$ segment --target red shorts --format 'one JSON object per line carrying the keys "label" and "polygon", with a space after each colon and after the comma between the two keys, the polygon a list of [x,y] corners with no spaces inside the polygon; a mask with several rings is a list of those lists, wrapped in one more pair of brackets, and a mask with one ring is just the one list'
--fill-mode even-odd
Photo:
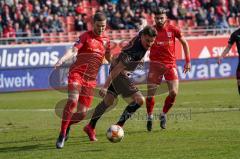
{"label": "red shorts", "polygon": [[147,82],[151,84],[151,83],[154,84],[160,84],[162,81],[163,76],[167,81],[178,80],[178,75],[176,67],[172,65],[168,66],[169,65],[162,65],[164,64],[159,65],[158,63],[151,63],[149,69],[148,77],[148,81]]}
{"label": "red shorts", "polygon": [[70,73],[68,77],[68,89],[69,91],[78,89],[77,90],[79,91],[79,96],[78,103],[85,106],[89,108],[91,106],[93,98],[94,93],[94,89],[96,86],[96,80],[93,80],[89,81],[85,78],[83,78],[80,74],[76,73]]}

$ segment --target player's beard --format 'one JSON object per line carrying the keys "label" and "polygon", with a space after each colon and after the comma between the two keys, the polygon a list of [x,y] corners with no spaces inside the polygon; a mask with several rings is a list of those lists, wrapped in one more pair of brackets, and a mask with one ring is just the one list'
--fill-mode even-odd
{"label": "player's beard", "polygon": [[94,30],[94,33],[99,36],[104,32],[100,30],[95,29],[97,30]]}
{"label": "player's beard", "polygon": [[158,27],[163,27],[166,22],[165,20],[163,23],[159,22],[157,24]]}

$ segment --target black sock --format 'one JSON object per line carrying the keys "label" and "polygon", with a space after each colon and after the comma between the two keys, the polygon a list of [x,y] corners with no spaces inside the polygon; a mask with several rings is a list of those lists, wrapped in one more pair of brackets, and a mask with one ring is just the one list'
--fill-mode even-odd
{"label": "black sock", "polygon": [[119,120],[117,123],[118,125],[123,126],[127,119],[129,119],[134,112],[139,108],[140,108],[140,105],[134,102],[130,104],[126,107]]}
{"label": "black sock", "polygon": [[104,102],[103,100],[102,102],[97,105],[94,112],[92,117],[89,123],[93,129],[94,128],[95,128],[97,122],[101,117],[104,113],[108,107]]}

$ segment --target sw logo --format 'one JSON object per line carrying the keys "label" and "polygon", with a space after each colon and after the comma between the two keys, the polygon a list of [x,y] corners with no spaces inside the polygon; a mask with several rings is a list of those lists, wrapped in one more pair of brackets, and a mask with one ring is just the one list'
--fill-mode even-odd
{"label": "sw logo", "polygon": [[172,36],[172,32],[167,32],[168,39],[169,38],[173,37]]}

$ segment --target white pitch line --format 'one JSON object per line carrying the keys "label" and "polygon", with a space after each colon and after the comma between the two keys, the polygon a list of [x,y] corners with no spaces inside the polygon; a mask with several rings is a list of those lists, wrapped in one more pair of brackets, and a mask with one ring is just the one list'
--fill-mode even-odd
{"label": "white pitch line", "polygon": [[56,110],[54,109],[0,109],[0,112],[53,112]]}

